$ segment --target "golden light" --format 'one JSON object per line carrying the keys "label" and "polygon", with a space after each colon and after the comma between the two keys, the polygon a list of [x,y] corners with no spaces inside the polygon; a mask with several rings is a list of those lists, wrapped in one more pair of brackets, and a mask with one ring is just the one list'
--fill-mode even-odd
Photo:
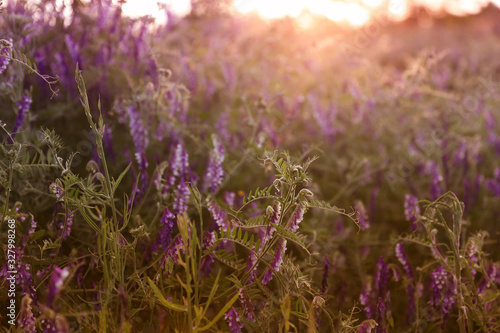
{"label": "golden light", "polygon": [[[353,26],[361,26],[367,23],[373,18],[380,14],[387,15],[392,19],[397,20],[403,19],[408,15],[411,4],[423,5],[431,11],[445,11],[457,15],[472,14],[476,13],[489,3],[493,3],[500,6],[500,0],[343,0],[234,0],[233,6],[236,11],[244,14],[255,13],[264,18],[271,19],[279,18],[288,16],[297,19],[301,25],[306,26],[312,24],[315,16],[322,16],[336,22],[349,24]],[[168,5],[171,11],[179,15],[184,15],[190,11],[191,0],[128,0],[122,9],[126,15],[134,17],[148,15],[155,17],[158,23],[162,23],[166,20],[164,12],[159,10],[158,3],[163,3]]]}

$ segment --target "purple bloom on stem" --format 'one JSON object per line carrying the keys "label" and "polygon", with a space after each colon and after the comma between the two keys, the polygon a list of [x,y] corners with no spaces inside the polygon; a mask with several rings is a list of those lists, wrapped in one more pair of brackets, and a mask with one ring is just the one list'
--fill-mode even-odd
{"label": "purple bloom on stem", "polygon": [[237,311],[236,311],[233,306],[224,316],[225,319],[228,324],[231,333],[241,333],[241,329],[244,325],[241,323],[239,315]]}
{"label": "purple bloom on stem", "polygon": [[206,172],[204,177],[203,190],[205,192],[209,191],[212,193],[216,192],[222,182],[224,178],[224,170],[222,165],[225,158],[225,151],[223,146],[215,134],[212,138],[214,149],[210,155],[209,161]]}
{"label": "purple bloom on stem", "polygon": [[324,270],[322,279],[322,283],[320,291],[320,293],[324,294],[326,291],[328,287],[328,277],[330,265],[330,263],[327,256],[325,256],[323,262],[324,266]]}
{"label": "purple bloom on stem", "polygon": [[383,298],[379,297],[377,303],[376,312],[376,316],[375,320],[376,320],[378,324],[374,331],[377,333],[386,333],[387,331],[386,321],[387,313],[387,309],[386,305],[382,299]]}
{"label": "purple bloom on stem", "polygon": [[32,97],[28,94],[23,94],[19,102],[17,104],[18,113],[16,118],[16,122],[13,128],[12,132],[12,137],[15,137],[17,131],[23,126],[27,113],[28,114],[32,101]]}
{"label": "purple bloom on stem", "polygon": [[[278,272],[283,261],[284,253],[285,255],[287,241],[282,239],[280,239],[276,247],[275,254],[273,261],[271,262],[271,266],[275,272]],[[269,269],[267,269],[266,273],[263,278],[262,282],[264,285],[271,281],[273,272]]]}
{"label": "purple bloom on stem", "polygon": [[388,282],[390,277],[389,268],[385,263],[382,257],[380,257],[378,263],[377,262],[377,267],[375,275],[374,284],[378,291],[377,296],[385,298],[387,293],[388,293]]}
{"label": "purple bloom on stem", "polygon": [[62,237],[64,241],[70,234],[74,218],[74,212],[70,212],[67,216],[67,218],[62,219],[62,220],[59,227],[60,227],[61,231],[60,237]]}
{"label": "purple bloom on stem", "polygon": [[250,297],[246,291],[244,287],[240,289],[240,299],[244,312],[247,316],[247,319],[256,322],[256,317],[254,313],[255,309],[254,305],[253,305]]}
{"label": "purple bloom on stem", "polygon": [[67,267],[62,269],[54,265],[54,270],[51,277],[49,284],[48,292],[46,298],[47,305],[53,309],[53,302],[59,294],[63,286],[65,280],[69,275],[69,271]]}
{"label": "purple bloom on stem", "polygon": [[357,212],[357,218],[358,216],[359,223],[361,230],[365,230],[369,228],[369,226],[370,226],[367,212],[362,202],[358,200],[358,201],[355,202],[355,207],[354,207]]}
{"label": "purple bloom on stem", "polygon": [[187,203],[188,201],[190,196],[190,192],[188,187],[184,180],[185,179],[181,179],[175,192],[176,196],[176,198],[173,205],[174,212],[177,214],[181,214],[187,211]]}
{"label": "purple bloom on stem", "polygon": [[433,293],[429,302],[429,303],[434,309],[440,313],[444,320],[446,320],[450,313],[456,301],[455,299],[456,291],[453,275],[446,271],[446,269],[440,264],[434,271],[431,275],[431,288]]}
{"label": "purple bloom on stem", "polygon": [[275,226],[273,225],[279,225],[279,223],[281,216],[281,211],[282,207],[280,202],[278,202],[275,209],[270,206],[269,206],[267,210],[268,216],[271,215],[270,222],[267,227],[263,234],[261,234],[261,245],[263,245],[272,238],[272,236],[276,230]]}
{"label": "purple bloom on stem", "polygon": [[235,205],[236,200],[236,196],[234,192],[232,192],[226,191],[224,194],[224,199],[226,204],[231,208],[233,208]]}
{"label": "purple bloom on stem", "polygon": [[[209,276],[212,270],[211,266],[214,262],[214,257],[210,254],[206,255],[202,258],[201,266],[201,270],[203,278],[205,278]],[[207,232],[204,236],[203,245],[203,249],[207,249],[214,245],[215,243],[215,236],[214,232]]]}
{"label": "purple bloom on stem", "polygon": [[417,218],[415,214],[415,212],[418,216],[420,213],[420,207],[416,205],[419,199],[411,194],[405,194],[404,211],[406,220],[411,222],[412,232],[418,229],[421,229],[421,225],[417,225]]}
{"label": "purple bloom on stem", "polygon": [[365,320],[358,328],[358,329],[357,333],[371,333],[374,328],[376,328],[377,325],[375,321],[373,320]]}
{"label": "purple bloom on stem", "polygon": [[129,117],[129,125],[130,133],[132,137],[136,150],[136,152],[141,153],[145,151],[149,143],[148,134],[147,130],[144,127],[140,119],[138,109],[133,105],[129,105],[126,109],[127,113]]}
{"label": "purple bloom on stem", "polygon": [[409,263],[407,255],[404,250],[403,244],[404,243],[400,242],[396,244],[395,249],[395,253],[397,258],[402,265],[409,279],[413,279],[414,275],[410,264]]}
{"label": "purple bloom on stem", "polygon": [[219,229],[223,231],[227,231],[228,225],[228,221],[225,213],[222,209],[222,208],[217,205],[216,201],[212,198],[211,198],[207,200],[207,207]]}
{"label": "purple bloom on stem", "polygon": [[[247,271],[250,272],[249,278],[247,282],[248,283],[252,283],[255,279],[255,274],[257,267],[256,263],[258,259],[254,251],[250,251],[249,257],[246,268]],[[253,270],[252,268],[253,266]]]}
{"label": "purple bloom on stem", "polygon": [[296,230],[300,227],[298,226],[303,219],[304,214],[306,210],[306,206],[301,204],[300,203],[294,212],[291,220],[290,225],[291,230],[295,231]]}
{"label": "purple bloom on stem", "polygon": [[156,243],[157,248],[165,248],[171,243],[173,230],[175,225],[175,217],[173,213],[166,206],[165,209],[160,220],[160,227]]}
{"label": "purple bloom on stem", "polygon": [[5,69],[6,69],[10,62],[10,59],[3,57],[4,56],[10,56],[11,51],[13,46],[11,37],[9,40],[1,39],[0,42],[0,74],[2,74]]}
{"label": "purple bloom on stem", "polygon": [[23,332],[30,333],[36,333],[36,324],[35,326],[36,319],[33,314],[31,305],[33,301],[29,295],[25,295],[22,299],[21,304],[21,308],[19,314],[18,320],[17,321],[19,325]]}
{"label": "purple bloom on stem", "polygon": [[413,285],[414,275],[410,264],[407,255],[404,250],[403,244],[401,242],[396,244],[395,250],[396,256],[399,261],[402,265],[410,281],[407,287],[407,291],[409,299],[409,304],[407,310],[407,317],[409,321],[411,321],[415,312],[415,289]]}

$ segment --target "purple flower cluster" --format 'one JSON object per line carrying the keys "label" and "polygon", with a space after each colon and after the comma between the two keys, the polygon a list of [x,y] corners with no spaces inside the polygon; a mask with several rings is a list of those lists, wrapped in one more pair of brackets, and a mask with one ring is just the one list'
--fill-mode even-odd
{"label": "purple flower cluster", "polygon": [[33,300],[29,295],[25,295],[22,299],[20,313],[19,311],[18,323],[23,332],[32,333],[36,333],[36,328],[35,324],[36,320],[32,310],[32,306]]}
{"label": "purple flower cluster", "polygon": [[455,298],[457,293],[456,288],[454,281],[453,275],[446,270],[442,265],[436,267],[433,273],[431,273],[431,282],[432,294],[429,303],[433,308],[435,310],[440,313],[444,320],[447,319],[453,307],[456,302]]}
{"label": "purple flower cluster", "polygon": [[240,319],[238,312],[232,307],[224,316],[225,319],[228,325],[231,332],[232,333],[241,333],[241,328],[245,327],[244,326]]}
{"label": "purple flower cluster", "polygon": [[53,303],[61,291],[63,286],[64,282],[69,275],[69,269],[66,267],[62,269],[54,265],[54,269],[49,282],[48,291],[46,298],[46,302],[49,307],[53,308],[54,304]]}
{"label": "purple flower cluster", "polygon": [[160,226],[157,238],[155,243],[153,246],[153,253],[157,253],[158,249],[165,248],[169,246],[172,240],[172,235],[175,224],[175,216],[166,206],[165,209],[160,220]]}
{"label": "purple flower cluster", "polygon": [[14,137],[15,136],[17,131],[23,126],[27,114],[28,114],[32,101],[31,95],[27,93],[23,95],[22,96],[20,100],[17,104],[18,113],[16,118],[16,122],[13,128],[12,133],[12,137]]}
{"label": "purple flower cluster", "polygon": [[254,312],[255,308],[251,300],[251,298],[244,287],[240,289],[240,295],[239,293],[241,303],[244,310],[244,314],[247,315],[247,319],[256,323],[257,319]]}
{"label": "purple flower cluster", "polygon": [[370,223],[366,209],[364,205],[361,201],[357,200],[355,203],[355,207],[354,207],[357,212],[357,216],[359,221],[359,223],[361,230],[365,230],[369,228],[370,227]]}
{"label": "purple flower cluster", "polygon": [[[284,253],[285,255],[287,241],[282,239],[280,239],[276,247],[275,254],[273,260],[271,264],[272,269],[276,272],[278,272],[283,261]],[[267,269],[265,274],[262,280],[262,282],[264,285],[271,281],[272,279],[273,272],[269,269]]]}
{"label": "purple flower cluster", "polygon": [[402,244],[404,243],[398,242],[395,247],[395,253],[398,260],[402,265],[405,272],[408,278],[407,293],[408,293],[409,303],[407,310],[407,320],[411,321],[416,310],[415,299],[414,274],[407,255]]}
{"label": "purple flower cluster", "polygon": [[418,198],[411,194],[406,194],[405,196],[404,209],[405,217],[407,221],[411,222],[412,232],[418,229],[420,230],[421,226],[417,224],[417,217],[415,214],[415,212],[418,216],[420,213],[420,207],[416,205],[418,201]]}
{"label": "purple flower cluster", "polygon": [[299,227],[300,222],[303,220],[304,214],[306,212],[307,208],[305,205],[299,204],[292,216],[290,224],[290,229],[294,231],[298,229]]}
{"label": "purple flower cluster", "polygon": [[218,189],[222,182],[224,178],[224,170],[222,165],[224,161],[225,157],[225,151],[223,146],[217,136],[213,135],[212,138],[214,149],[211,153],[206,171],[204,178],[203,189],[205,192],[209,191],[214,194]]}
{"label": "purple flower cluster", "polygon": [[[201,270],[203,278],[205,278],[209,276],[212,270],[211,265],[215,262],[214,257],[210,254],[206,254],[202,259],[201,266]],[[214,232],[213,231],[211,232],[206,232],[204,236],[203,243],[203,249],[207,249],[211,247],[215,244],[215,240],[216,241]]]}
{"label": "purple flower cluster", "polygon": [[327,256],[325,256],[323,260],[324,268],[320,293],[323,294],[325,293],[328,287],[328,278],[330,266],[330,264],[329,260]]}
{"label": "purple flower cluster", "polygon": [[261,244],[263,245],[269,241],[272,237],[274,233],[276,230],[275,225],[279,225],[281,214],[282,206],[280,202],[279,201],[273,209],[270,205],[268,208],[268,215],[272,217],[270,217],[270,221],[266,229],[261,231]]}
{"label": "purple flower cluster", "polygon": [[13,46],[11,37],[9,40],[1,39],[0,42],[0,74],[2,74],[10,63],[10,59],[5,57],[6,56],[10,56],[11,51]]}
{"label": "purple flower cluster", "polygon": [[129,124],[129,128],[134,144],[137,153],[144,153],[149,143],[148,132],[146,128],[144,127],[140,118],[139,113],[135,105],[130,105],[126,107],[127,115],[128,113]]}
{"label": "purple flower cluster", "polygon": [[[379,303],[382,302],[383,305],[384,313],[388,313],[390,306],[390,294],[388,286],[390,276],[389,267],[385,263],[382,257],[380,257],[377,265],[375,274],[371,284],[366,283],[363,287],[363,290],[360,296],[360,301],[368,318],[375,318],[377,315],[379,306],[383,306]],[[379,320],[376,321],[380,324]]]}

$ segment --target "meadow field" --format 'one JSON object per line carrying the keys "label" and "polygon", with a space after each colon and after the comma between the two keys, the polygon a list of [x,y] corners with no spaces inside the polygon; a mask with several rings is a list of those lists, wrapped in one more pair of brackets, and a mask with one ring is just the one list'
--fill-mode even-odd
{"label": "meadow field", "polygon": [[69,15],[53,0],[4,2],[0,16],[0,302],[1,332],[400,332],[500,332],[500,10],[490,5],[480,14],[465,17],[433,16],[420,7],[405,21],[395,22],[382,10],[366,25],[355,29],[317,16],[306,23],[289,18],[266,20],[254,15],[241,15],[201,0],[188,16],[181,17],[164,7],[167,23],[155,26],[150,18],[125,17],[119,5],[107,0],[74,1]]}

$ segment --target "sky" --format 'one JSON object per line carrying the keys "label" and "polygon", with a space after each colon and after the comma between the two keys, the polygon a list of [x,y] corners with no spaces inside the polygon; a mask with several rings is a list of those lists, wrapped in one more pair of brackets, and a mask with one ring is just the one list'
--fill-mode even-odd
{"label": "sky", "polygon": [[[477,13],[483,7],[490,3],[494,3],[500,7],[500,0],[346,0],[342,1],[330,0],[233,0],[236,11],[243,13],[255,13],[265,18],[277,18],[286,16],[303,18],[308,13],[324,16],[336,22],[345,22],[354,26],[360,26],[369,22],[370,17],[375,16],[377,12],[384,11],[396,20],[403,19],[408,12],[410,2],[426,5],[430,10],[436,11],[445,10],[450,13],[460,15]],[[166,3],[172,11],[182,16],[190,11],[190,0],[128,0],[123,9],[125,14],[134,17],[148,15],[157,16],[157,23],[163,23],[166,19],[163,11],[159,11],[157,3]]]}

